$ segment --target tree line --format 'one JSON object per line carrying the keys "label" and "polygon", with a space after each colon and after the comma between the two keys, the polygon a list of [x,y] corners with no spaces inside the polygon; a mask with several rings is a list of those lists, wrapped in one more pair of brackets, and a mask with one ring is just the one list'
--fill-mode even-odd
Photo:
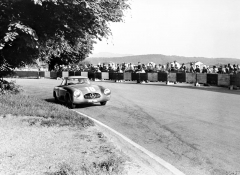
{"label": "tree line", "polygon": [[123,21],[124,15],[124,11],[131,8],[130,7],[128,0],[1,0],[0,5],[0,70],[10,70],[14,68],[37,62],[47,62],[52,68],[56,64],[64,65],[77,63],[85,59],[91,52],[96,41],[111,35],[111,30],[109,26],[110,22],[119,22]]}

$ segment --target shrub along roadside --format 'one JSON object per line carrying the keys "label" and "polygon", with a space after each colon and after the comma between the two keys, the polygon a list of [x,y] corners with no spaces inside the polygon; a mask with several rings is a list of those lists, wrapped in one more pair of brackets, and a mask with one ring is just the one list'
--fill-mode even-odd
{"label": "shrub along roadside", "polygon": [[9,82],[5,80],[0,78],[0,95],[3,94],[1,95],[8,94],[17,94],[21,92],[22,90],[19,85],[17,85],[16,86],[15,81],[11,81]]}
{"label": "shrub along roadside", "polygon": [[93,121],[74,112],[70,110],[63,106],[55,104],[52,104],[43,100],[41,100],[35,97],[23,95],[21,94],[7,94],[3,95],[0,95],[0,115],[5,115],[9,114],[19,116],[34,116],[39,117],[41,124],[42,125],[51,126],[55,125],[60,126],[75,126],[82,127],[93,126],[94,122]]}

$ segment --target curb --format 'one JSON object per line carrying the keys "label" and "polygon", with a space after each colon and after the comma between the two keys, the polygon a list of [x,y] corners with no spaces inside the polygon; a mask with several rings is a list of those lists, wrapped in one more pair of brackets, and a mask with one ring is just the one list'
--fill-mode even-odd
{"label": "curb", "polygon": [[130,144],[134,146],[136,148],[140,150],[147,155],[164,167],[168,170],[175,175],[185,175],[185,174],[169,163],[159,157],[153,153],[149,151],[143,147],[134,142],[125,136],[118,132],[108,126],[93,118],[87,115],[82,113],[75,110],[74,111],[81,115],[86,117],[92,120],[102,126],[114,133]]}

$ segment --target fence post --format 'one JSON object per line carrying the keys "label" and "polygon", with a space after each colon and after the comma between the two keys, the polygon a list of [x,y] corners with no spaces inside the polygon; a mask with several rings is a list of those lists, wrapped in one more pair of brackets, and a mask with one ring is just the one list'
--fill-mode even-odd
{"label": "fence post", "polygon": [[137,83],[140,83],[140,73],[136,73],[138,74]]}
{"label": "fence post", "polygon": [[196,81],[195,86],[198,87],[201,85],[198,83],[197,74],[199,73],[195,73],[195,74]]}

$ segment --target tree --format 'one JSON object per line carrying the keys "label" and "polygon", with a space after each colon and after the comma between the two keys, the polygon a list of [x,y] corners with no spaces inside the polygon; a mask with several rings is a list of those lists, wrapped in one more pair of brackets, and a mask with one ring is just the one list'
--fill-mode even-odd
{"label": "tree", "polygon": [[109,22],[119,22],[123,21],[123,11],[124,11],[130,8],[127,0],[44,0],[1,0],[0,5],[0,68],[3,62],[7,63],[12,68],[33,62],[37,59],[47,62],[51,65],[58,64],[76,63],[86,58],[91,52],[93,48],[94,40],[109,36],[111,33],[109,26]]}

